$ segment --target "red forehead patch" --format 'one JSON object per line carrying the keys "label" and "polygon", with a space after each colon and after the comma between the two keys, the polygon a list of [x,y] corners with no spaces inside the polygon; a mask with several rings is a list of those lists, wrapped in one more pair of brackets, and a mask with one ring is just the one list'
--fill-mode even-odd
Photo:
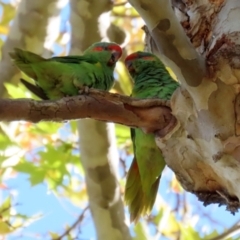
{"label": "red forehead patch", "polygon": [[109,50],[122,53],[122,49],[119,45],[115,44],[112,44],[108,46],[108,48]]}
{"label": "red forehead patch", "polygon": [[153,60],[157,59],[153,56],[144,56],[140,58],[143,58],[141,59],[148,60]]}
{"label": "red forehead patch", "polygon": [[151,61],[156,60],[156,59],[155,55],[151,54],[152,53],[138,51],[138,52],[133,53],[127,56],[125,60],[125,64],[126,62],[130,62],[136,59],[142,59]]}
{"label": "red forehead patch", "polygon": [[104,43],[101,45],[96,46],[91,50],[94,51],[105,51],[107,50],[113,52],[118,52],[120,57],[122,53],[122,49],[119,45],[115,44],[108,44]]}
{"label": "red forehead patch", "polygon": [[93,48],[93,51],[103,51],[103,47],[99,46],[97,46]]}
{"label": "red forehead patch", "polygon": [[138,58],[139,58],[139,56],[137,52],[135,53],[133,53],[127,56],[125,60],[125,62],[131,60]]}

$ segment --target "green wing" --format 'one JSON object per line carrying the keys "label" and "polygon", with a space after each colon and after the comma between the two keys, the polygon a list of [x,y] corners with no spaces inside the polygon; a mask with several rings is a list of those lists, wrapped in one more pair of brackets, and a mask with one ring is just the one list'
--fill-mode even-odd
{"label": "green wing", "polygon": [[92,55],[90,56],[80,56],[70,55],[72,56],[55,57],[53,57],[49,59],[46,60],[49,61],[54,61],[62,63],[71,64],[80,64],[82,62],[86,62],[92,64],[96,64],[98,62]]}
{"label": "green wing", "polygon": [[55,57],[48,59],[43,58],[36,54],[16,48],[13,53],[9,54],[18,68],[30,77],[35,80],[36,86],[24,80],[20,80],[25,86],[27,88],[39,97],[43,99],[58,99],[67,96],[74,96],[79,94],[79,90],[87,86],[105,90],[109,90],[113,83],[113,69],[108,68],[107,64],[102,63],[99,59],[99,55],[95,53],[87,54],[80,56],[75,56]]}
{"label": "green wing", "polygon": [[48,98],[43,90],[43,89],[36,85],[32,84],[27,81],[23,79],[20,79],[20,80],[25,87],[30,91],[40,98],[41,99],[45,100],[49,100],[49,98]]}

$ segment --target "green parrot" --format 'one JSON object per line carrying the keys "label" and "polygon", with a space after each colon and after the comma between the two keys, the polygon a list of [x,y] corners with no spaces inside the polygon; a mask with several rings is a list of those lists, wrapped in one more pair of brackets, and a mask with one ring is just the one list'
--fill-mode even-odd
{"label": "green parrot", "polygon": [[[145,215],[151,211],[155,201],[162,172],[165,166],[165,162],[161,152],[155,142],[155,138],[154,134],[146,134],[140,129],[131,128],[131,136],[133,144],[134,158],[127,175],[125,190],[125,201],[129,208],[130,216],[130,220],[135,222],[139,219],[141,215]],[[173,93],[179,85],[170,75],[163,64],[158,57],[151,53],[138,51],[127,56],[125,60],[125,64],[134,82],[132,93],[132,97],[139,98],[151,98],[170,99]]]}
{"label": "green parrot", "polygon": [[26,87],[36,95],[42,99],[58,99],[67,96],[73,96],[78,95],[80,90],[82,90],[86,87],[104,90],[110,90],[114,82],[113,73],[116,63],[122,54],[122,50],[120,46],[115,43],[97,42],[92,45],[86,50],[82,56],[74,56],[54,57],[46,59],[34,53],[16,48],[9,54],[18,68],[35,81],[36,85],[30,83],[21,78],[21,81]]}

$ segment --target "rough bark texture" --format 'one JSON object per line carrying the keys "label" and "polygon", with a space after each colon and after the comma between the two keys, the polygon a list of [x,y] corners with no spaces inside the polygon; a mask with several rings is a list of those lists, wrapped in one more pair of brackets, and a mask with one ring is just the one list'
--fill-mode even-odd
{"label": "rough bark texture", "polygon": [[[119,160],[115,138],[114,124],[100,122],[93,120],[80,120],[79,125],[81,160],[84,168],[90,207],[95,225],[98,239],[113,239],[120,240],[131,239],[129,231],[125,221],[123,205],[118,180],[118,164]],[[94,42],[100,41],[103,37],[106,41],[108,31],[116,38],[114,39],[124,40],[122,33],[118,39],[114,33],[114,27],[110,32],[111,23],[110,16],[110,12],[113,3],[109,0],[95,0],[91,1],[83,0],[71,0],[71,13],[72,37],[71,54],[78,54]]]}
{"label": "rough bark texture", "polygon": [[152,38],[147,42],[148,46],[148,50],[153,52],[157,54],[165,64],[173,69],[177,75],[184,87],[195,86],[199,85],[205,72],[204,59],[200,55],[196,53],[195,49],[185,35],[180,24],[179,23],[176,18],[173,11],[169,0],[155,0],[151,1],[135,0],[128,0],[132,5],[139,13],[146,23],[147,26]]}
{"label": "rough bark texture", "polygon": [[0,121],[18,121],[23,120],[36,123],[42,121],[60,121],[73,120],[83,118],[91,118],[103,121],[113,122],[123,124],[132,127],[140,127],[146,132],[157,132],[161,135],[165,135],[176,123],[176,119],[171,115],[171,110],[168,106],[168,102],[160,99],[145,99],[141,100],[106,92],[99,92],[94,90],[94,92],[90,93],[86,96],[83,95],[74,97],[68,97],[55,101],[38,101],[30,99],[19,99],[15,100],[9,99],[0,99]]}
{"label": "rough bark texture", "polygon": [[62,8],[66,5],[67,1],[65,0],[46,0],[36,1],[26,0],[22,0],[19,5],[16,16],[11,27],[7,38],[2,48],[2,58],[0,64],[0,96],[4,95],[5,89],[2,83],[12,81],[18,81],[19,77],[18,75],[19,71],[12,63],[8,54],[14,47],[18,47],[29,50],[46,57],[50,56],[50,49],[52,45],[57,38],[59,33],[60,19],[59,15]]}
{"label": "rough bark texture", "polygon": [[[171,103],[173,114],[177,119],[178,123],[174,130],[163,138],[156,138],[158,145],[162,151],[168,165],[174,172],[185,189],[196,194],[206,205],[212,203],[226,204],[228,210],[234,213],[239,208],[240,190],[238,183],[240,179],[240,129],[239,125],[240,113],[239,107],[240,97],[239,90],[240,68],[239,56],[240,42],[239,38],[240,2],[236,0],[216,1],[172,1],[173,9],[169,6],[170,1],[160,0],[151,1],[131,0],[132,4],[142,16],[146,22],[148,34],[147,38],[149,49],[158,54],[164,60],[168,58],[179,66],[182,72],[182,76],[177,74],[182,85],[175,93],[172,98]],[[166,50],[164,43],[167,38],[170,43],[170,49]],[[179,65],[179,55],[185,62]],[[154,11],[152,5],[158,6],[159,11]],[[192,43],[191,47],[185,36],[187,35]],[[176,23],[178,21],[182,24],[182,28]],[[203,63],[206,62],[206,72]],[[171,29],[175,29],[175,35]],[[194,59],[189,62],[189,58]],[[190,51],[182,51],[185,49]]]}

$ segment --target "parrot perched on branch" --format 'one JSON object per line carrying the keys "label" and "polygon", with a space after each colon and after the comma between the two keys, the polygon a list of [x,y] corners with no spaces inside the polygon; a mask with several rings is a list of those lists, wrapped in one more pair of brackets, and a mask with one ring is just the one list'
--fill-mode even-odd
{"label": "parrot perched on branch", "polygon": [[14,52],[8,53],[13,60],[16,66],[28,76],[35,80],[36,85],[30,83],[23,79],[21,79],[22,82],[29,90],[42,99],[58,99],[67,96],[73,96],[78,95],[80,90],[82,90],[86,87],[104,90],[109,90],[113,86],[114,80],[113,73],[116,63],[122,54],[122,50],[120,46],[115,43],[99,42],[94,44],[85,50],[83,56],[74,56],[54,57],[46,59],[34,53],[16,48],[15,47]]}
{"label": "parrot perched on branch", "polygon": [[[160,150],[156,144],[154,134],[146,134],[140,129],[131,128],[131,136],[133,144],[134,158],[127,175],[125,190],[125,201],[129,208],[130,216],[130,220],[135,222],[139,219],[141,215],[144,215],[151,211],[154,204],[159,185],[161,174],[165,166],[165,161]],[[151,98],[170,99],[173,93],[180,85],[172,78],[162,62],[154,54],[138,51],[127,56],[125,60],[125,64],[134,82],[132,93],[132,97],[139,98]]]}

